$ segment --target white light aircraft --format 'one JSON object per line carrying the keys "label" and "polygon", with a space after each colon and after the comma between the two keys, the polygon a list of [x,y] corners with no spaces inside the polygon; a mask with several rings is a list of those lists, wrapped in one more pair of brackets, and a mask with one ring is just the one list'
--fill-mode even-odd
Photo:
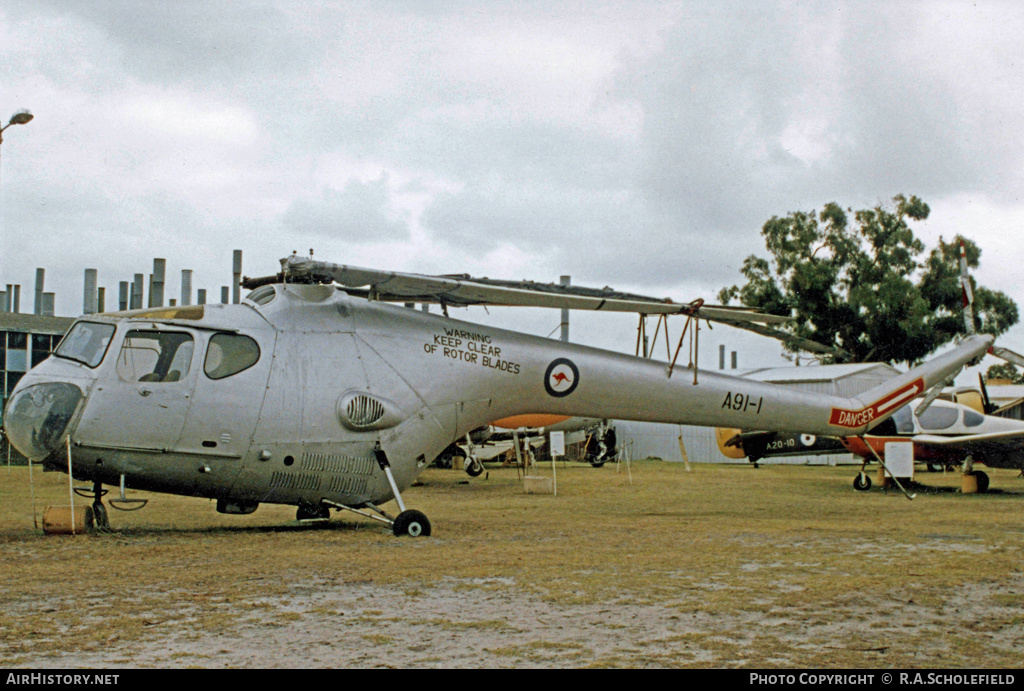
{"label": "white light aircraft", "polygon": [[[1024,470],[1024,421],[989,414],[997,411],[989,401],[984,381],[980,379],[980,392],[968,391],[953,392],[951,401],[938,400],[943,386],[935,387],[915,400],[897,408],[890,419],[874,427],[868,435],[843,435],[834,437],[817,437],[812,434],[781,434],[771,431],[718,430],[719,447],[724,455],[736,458],[747,456],[753,461],[772,456],[832,453],[844,449],[864,459],[865,463],[873,461],[884,463],[886,444],[892,442],[912,442],[914,458],[931,466],[960,467],[964,475],[975,475],[978,491],[985,492],[989,486],[988,475],[973,466],[978,462],[993,468]],[[968,269],[965,246],[961,239],[959,267],[965,330],[972,337],[975,333],[972,285]],[[1006,348],[992,345],[987,353],[1019,366],[1024,366],[1024,356]],[[868,490],[872,483],[862,467],[852,486],[859,490]],[[946,384],[954,383],[951,376]]]}
{"label": "white light aircraft", "polygon": [[[443,448],[493,420],[526,413],[578,416],[846,436],[861,434],[986,352],[992,337],[973,335],[953,350],[859,396],[847,398],[796,391],[784,387],[691,368],[466,322],[386,303],[439,301],[443,306],[514,305],[632,312],[738,323],[778,323],[779,317],[582,288],[564,288],[460,277],[405,274],[331,264],[293,255],[284,259],[278,279],[254,289],[240,304],[161,308],[83,316],[75,322],[53,355],[23,376],[7,404],[3,423],[10,442],[25,456],[93,483],[96,522],[104,524],[103,485],[212,498],[222,513],[251,514],[262,503],[296,505],[299,519],[328,518],[331,509],[353,511],[389,524],[396,535],[430,535],[430,522],[421,512],[406,508],[401,493]],[[400,512],[392,518],[380,506],[394,499]]]}

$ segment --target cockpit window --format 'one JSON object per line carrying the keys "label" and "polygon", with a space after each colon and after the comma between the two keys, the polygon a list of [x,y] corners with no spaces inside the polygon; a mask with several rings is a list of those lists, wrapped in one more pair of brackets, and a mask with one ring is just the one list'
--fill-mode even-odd
{"label": "cockpit window", "polygon": [[932,405],[923,412],[918,418],[919,423],[924,430],[938,430],[945,429],[955,424],[958,418],[958,409]]}
{"label": "cockpit window", "polygon": [[909,406],[905,406],[897,410],[892,417],[898,434],[911,434],[915,431],[913,421],[913,414]]}
{"label": "cockpit window", "polygon": [[115,330],[114,325],[91,322],[76,322],[59,345],[54,354],[60,357],[80,362],[92,368],[97,367],[103,359]]}
{"label": "cockpit window", "polygon": [[161,382],[172,382],[181,380],[189,373],[195,342],[190,334],[182,332],[132,330],[126,336],[117,363],[117,373],[124,381]]}
{"label": "cockpit window", "polygon": [[221,379],[240,372],[252,366],[259,360],[260,352],[258,344],[250,337],[238,334],[218,333],[211,337],[204,365],[204,372],[212,379]]}
{"label": "cockpit window", "polygon": [[972,410],[964,410],[964,424],[968,427],[973,427],[981,425],[986,419],[980,414]]}

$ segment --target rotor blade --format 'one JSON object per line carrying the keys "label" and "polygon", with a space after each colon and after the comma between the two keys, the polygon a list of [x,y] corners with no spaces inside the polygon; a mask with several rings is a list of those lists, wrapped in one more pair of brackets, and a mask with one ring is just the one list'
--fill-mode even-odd
{"label": "rotor blade", "polygon": [[975,331],[973,311],[973,291],[971,286],[966,257],[964,244],[961,239],[960,246],[960,252],[959,265],[966,333],[969,335],[974,335]]}
{"label": "rotor blade", "polygon": [[732,321],[727,319],[721,319],[720,322],[733,327],[749,331],[778,340],[796,349],[813,353],[832,355],[845,360],[851,360],[852,356],[849,352],[837,347],[825,345],[815,341],[797,336],[780,330],[754,323]]}
{"label": "rotor blade", "polygon": [[944,381],[938,383],[927,391],[922,401],[914,411],[916,417],[922,415],[932,403],[942,392],[943,387],[952,385],[959,370]]}
{"label": "rotor blade", "polygon": [[1015,365],[1024,367],[1024,356],[1008,349],[996,346],[991,346],[988,351],[991,354]]}
{"label": "rotor blade", "polygon": [[749,322],[779,324],[791,321],[786,317],[720,306],[704,306],[702,300],[686,303],[614,291],[610,288],[598,289],[523,281],[519,282],[471,277],[467,275],[427,275],[393,272],[327,263],[293,255],[281,260],[285,279],[305,279],[335,281],[345,289],[366,289],[368,298],[385,301],[406,302],[437,302],[452,306],[491,305],[560,308],[653,314],[682,314],[712,321]]}

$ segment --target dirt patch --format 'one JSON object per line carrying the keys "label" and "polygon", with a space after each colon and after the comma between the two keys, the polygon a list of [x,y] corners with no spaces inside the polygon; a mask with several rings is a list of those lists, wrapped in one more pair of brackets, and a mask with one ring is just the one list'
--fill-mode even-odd
{"label": "dirt patch", "polygon": [[[431,473],[410,497],[436,521],[434,537],[414,540],[394,538],[380,524],[336,519],[321,527],[297,525],[286,507],[262,507],[257,517],[223,517],[198,501],[158,496],[154,509],[121,517],[120,532],[107,535],[43,538],[22,515],[6,516],[0,527],[0,564],[10,583],[0,596],[0,656],[8,667],[48,668],[579,667],[739,667],[888,668],[1017,667],[1024,637],[1020,496],[967,497],[950,494],[909,502],[897,495],[853,492],[845,470],[831,468],[739,469],[698,467],[692,474],[670,464],[635,465],[630,483],[610,471],[559,469],[560,497],[523,496],[514,474],[464,486],[462,475]],[[67,496],[67,486],[54,481],[52,495]]]}
{"label": "dirt patch", "polygon": [[[889,665],[895,654],[912,667],[944,660],[955,665],[964,661],[955,644],[962,631],[984,629],[1010,602],[1000,605],[1000,594],[1014,598],[1022,586],[1019,578],[1008,584],[974,584],[950,593],[949,599],[935,605],[871,594],[851,594],[823,608],[814,604],[773,607],[769,613],[742,611],[727,613],[695,610],[692,597],[647,604],[621,598],[598,604],[563,605],[518,592],[513,579],[462,581],[450,578],[430,588],[413,592],[367,584],[316,582],[296,584],[289,596],[259,599],[232,609],[226,629],[215,633],[194,630],[191,625],[202,613],[189,603],[175,621],[152,620],[142,641],[113,634],[109,639],[73,653],[48,652],[19,661],[33,668],[201,667],[206,668],[386,667],[419,668],[641,666],[805,666],[811,653],[854,667]],[[1018,625],[991,643],[1007,655],[1014,655],[1024,642],[1024,627]],[[908,642],[925,642],[927,649],[915,654]]]}

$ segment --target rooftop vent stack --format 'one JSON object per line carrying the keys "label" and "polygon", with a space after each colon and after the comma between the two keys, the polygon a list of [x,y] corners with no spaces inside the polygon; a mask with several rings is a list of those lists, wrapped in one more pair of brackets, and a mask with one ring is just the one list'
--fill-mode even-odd
{"label": "rooftop vent stack", "polygon": [[192,270],[184,269],[181,273],[181,295],[180,304],[183,306],[191,305],[192,283]]}
{"label": "rooftop vent stack", "polygon": [[3,309],[4,312],[11,312],[14,293],[13,286],[12,284],[6,284],[6,288],[4,304]]}
{"label": "rooftop vent stack", "polygon": [[240,301],[240,285],[242,270],[242,250],[233,250],[233,271],[232,294],[232,303],[237,305]]}
{"label": "rooftop vent stack", "polygon": [[35,290],[34,309],[34,314],[38,315],[42,314],[42,298],[44,287],[45,270],[42,268],[37,268],[36,271]]}
{"label": "rooftop vent stack", "polygon": [[162,307],[164,304],[164,295],[166,264],[166,260],[162,258],[154,258],[153,263],[153,273],[151,277],[150,307]]}
{"label": "rooftop vent stack", "polygon": [[119,284],[119,311],[126,311],[129,307],[130,291],[129,286],[130,284],[126,281],[121,281]]}
{"label": "rooftop vent stack", "polygon": [[[561,311],[561,329],[560,340],[564,342],[569,342],[569,310],[564,307]],[[567,275],[560,276],[560,285],[566,287],[570,285],[571,281],[571,277]]]}
{"label": "rooftop vent stack", "polygon": [[15,313],[20,313],[20,308],[21,284],[14,284],[14,293],[12,311]]}
{"label": "rooftop vent stack", "polygon": [[41,314],[45,316],[54,316],[55,310],[55,293],[51,292],[44,292],[42,295],[42,303]]}
{"label": "rooftop vent stack", "polygon": [[143,305],[143,300],[144,274],[134,274],[134,278],[131,287],[130,309],[141,309]]}
{"label": "rooftop vent stack", "polygon": [[0,313],[7,312],[8,310],[7,301],[8,291],[0,291]]}
{"label": "rooftop vent stack", "polygon": [[197,289],[197,305],[205,305],[207,300],[207,293],[206,289]]}
{"label": "rooftop vent stack", "polygon": [[221,286],[221,304],[228,304],[229,300],[229,286]]}
{"label": "rooftop vent stack", "polygon": [[83,314],[94,314],[97,310],[97,269],[86,269],[84,277],[84,287]]}
{"label": "rooftop vent stack", "polygon": [[97,287],[97,312],[102,313],[106,311],[105,304],[105,287]]}

